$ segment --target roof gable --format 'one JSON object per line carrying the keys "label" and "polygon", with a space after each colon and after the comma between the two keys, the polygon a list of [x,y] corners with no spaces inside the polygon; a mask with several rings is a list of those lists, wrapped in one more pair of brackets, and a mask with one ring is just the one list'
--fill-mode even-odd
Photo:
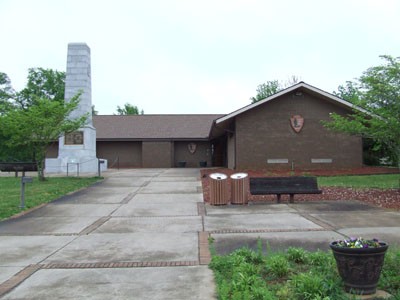
{"label": "roof gable", "polygon": [[365,113],[369,113],[361,108],[360,108],[353,104],[334,95],[317,88],[308,84],[304,82],[299,82],[299,83],[278,92],[264,99],[246,106],[233,112],[222,117],[216,120],[216,124],[218,124],[228,120],[236,116],[277,98],[281,96],[295,91],[299,89],[305,91],[315,94],[326,100],[347,108],[350,110],[357,110]]}

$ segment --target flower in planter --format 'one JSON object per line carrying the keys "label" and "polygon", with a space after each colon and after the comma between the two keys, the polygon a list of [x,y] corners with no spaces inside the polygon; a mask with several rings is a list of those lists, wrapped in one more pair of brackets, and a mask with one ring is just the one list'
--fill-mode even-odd
{"label": "flower in planter", "polygon": [[344,240],[340,240],[335,243],[335,246],[346,248],[377,248],[382,247],[382,245],[379,241],[378,239],[374,238],[370,240],[365,239],[361,237],[356,238],[352,237]]}
{"label": "flower in planter", "polygon": [[363,295],[375,294],[377,285],[383,265],[385,253],[389,245],[375,238],[370,240],[360,237],[358,238],[352,238],[331,242],[330,246],[333,252],[336,262],[339,274],[343,281],[346,292]]}

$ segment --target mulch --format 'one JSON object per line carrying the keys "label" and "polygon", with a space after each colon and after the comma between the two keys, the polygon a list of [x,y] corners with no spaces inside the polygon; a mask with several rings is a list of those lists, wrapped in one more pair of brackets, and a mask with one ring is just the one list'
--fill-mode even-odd
{"label": "mulch", "polygon": [[[295,195],[295,202],[307,201],[342,200],[358,200],[374,206],[392,209],[400,210],[400,189],[359,189],[336,187],[321,187],[322,194],[312,195]],[[375,167],[362,167],[364,168],[352,169],[328,170],[308,170],[286,171],[247,170],[242,170],[251,177],[295,176],[307,175],[312,176],[327,176],[350,175],[394,174],[400,173],[397,168]],[[204,202],[210,202],[209,179],[209,174],[214,173],[223,173],[229,176],[234,173],[238,173],[240,171],[223,168],[218,169],[201,169],[201,171]],[[276,195],[250,195],[249,192],[248,197],[249,201],[256,202],[265,202],[276,203]],[[289,201],[289,195],[282,195],[281,201],[284,203]],[[230,190],[229,181],[228,182],[228,191]]]}

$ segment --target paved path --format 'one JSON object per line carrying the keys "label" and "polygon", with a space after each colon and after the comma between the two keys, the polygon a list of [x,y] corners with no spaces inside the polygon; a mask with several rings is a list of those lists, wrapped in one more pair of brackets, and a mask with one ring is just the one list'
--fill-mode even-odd
{"label": "paved path", "polygon": [[389,243],[393,247],[400,248],[400,212],[370,206],[358,201],[346,200],[342,201],[305,202],[290,204],[255,204],[247,206],[207,206],[205,221],[205,229],[215,238],[215,248],[219,254],[228,253],[237,248],[247,246],[256,250],[258,238],[262,241],[265,249],[278,250],[284,250],[291,246],[302,247],[313,252],[318,249],[329,250],[329,243],[334,240],[352,237],[378,238]]}
{"label": "paved path", "polygon": [[198,248],[207,249],[207,239],[203,232],[203,217],[200,215],[203,201],[198,169],[140,169],[107,172],[105,181],[86,190],[63,198],[20,218],[0,223],[0,295],[1,299],[185,299],[214,299],[214,286],[212,273],[206,265],[208,261],[207,251],[201,256]]}
{"label": "paved path", "polygon": [[330,241],[349,236],[377,237],[390,243],[391,247],[400,244],[400,212],[375,208],[356,201],[334,201],[285,204],[252,204],[248,206],[210,206],[203,203],[198,169],[139,169],[107,172],[105,181],[88,189],[60,199],[23,217],[0,223],[0,299],[200,299],[216,299],[212,273],[207,266],[209,256],[207,239],[210,234],[215,239],[214,246],[218,253],[226,253],[245,245],[256,248],[258,238],[272,250],[283,250],[290,246],[300,246],[310,250],[327,249]]}

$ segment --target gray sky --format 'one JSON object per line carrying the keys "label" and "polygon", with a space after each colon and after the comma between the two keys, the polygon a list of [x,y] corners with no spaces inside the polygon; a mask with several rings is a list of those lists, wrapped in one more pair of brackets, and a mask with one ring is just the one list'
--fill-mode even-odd
{"label": "gray sky", "polygon": [[329,92],[336,90],[339,85],[358,77],[369,67],[381,64],[380,55],[399,56],[400,0],[337,0],[333,1],[315,0],[204,0],[200,1],[184,0],[103,0],[0,0],[0,23],[2,43],[0,49],[0,71],[8,74],[15,89],[20,90],[25,86],[28,68],[40,67],[66,71],[67,43],[72,42],[86,42],[91,49],[92,61],[92,102],[101,114],[114,114],[117,106],[128,102],[137,106],[148,114],[181,113],[229,113],[250,103],[249,98],[255,96],[258,85],[269,80],[286,80],[293,75],[310,84]]}

